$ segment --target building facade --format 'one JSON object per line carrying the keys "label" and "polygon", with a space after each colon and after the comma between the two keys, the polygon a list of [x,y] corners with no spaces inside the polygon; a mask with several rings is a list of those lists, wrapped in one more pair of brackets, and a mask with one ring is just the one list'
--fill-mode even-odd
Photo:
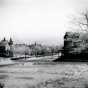
{"label": "building facade", "polygon": [[87,43],[88,39],[88,33],[81,33],[83,34],[79,33],[77,33],[73,32],[75,33],[71,32],[66,32],[64,38],[63,54],[63,58],[62,56],[60,60],[65,61],[88,61],[87,57],[88,59],[88,41]]}
{"label": "building facade", "polygon": [[13,55],[13,42],[11,38],[10,39],[8,42],[4,37],[4,39],[0,41],[0,57],[12,57]]}

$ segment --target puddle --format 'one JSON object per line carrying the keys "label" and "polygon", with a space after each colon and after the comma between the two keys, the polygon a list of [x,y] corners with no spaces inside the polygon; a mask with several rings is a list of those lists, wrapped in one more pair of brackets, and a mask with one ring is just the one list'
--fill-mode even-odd
{"label": "puddle", "polygon": [[5,79],[9,77],[6,75],[0,75],[0,79]]}
{"label": "puddle", "polygon": [[31,77],[15,77],[18,79],[22,79],[29,80],[33,80],[35,78]]}
{"label": "puddle", "polygon": [[7,71],[0,70],[0,73],[7,73]]}

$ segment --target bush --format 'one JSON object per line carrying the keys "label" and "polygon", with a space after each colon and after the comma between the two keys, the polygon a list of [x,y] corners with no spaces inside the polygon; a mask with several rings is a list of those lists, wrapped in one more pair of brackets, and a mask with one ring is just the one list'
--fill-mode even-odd
{"label": "bush", "polygon": [[4,86],[4,83],[0,83],[0,88],[4,88],[5,84]]}

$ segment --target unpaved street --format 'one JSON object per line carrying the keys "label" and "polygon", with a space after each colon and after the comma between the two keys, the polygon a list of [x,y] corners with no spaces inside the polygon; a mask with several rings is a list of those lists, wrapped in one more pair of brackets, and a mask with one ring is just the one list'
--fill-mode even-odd
{"label": "unpaved street", "polygon": [[84,86],[88,84],[88,67],[87,63],[60,63],[62,62],[55,64],[43,64],[45,63],[41,64],[34,64],[34,62],[27,62],[25,63],[21,62],[20,64],[12,65],[13,66],[9,65],[11,66],[0,67],[0,82],[3,83],[4,83],[5,88],[73,88],[75,85],[75,88],[84,88]]}

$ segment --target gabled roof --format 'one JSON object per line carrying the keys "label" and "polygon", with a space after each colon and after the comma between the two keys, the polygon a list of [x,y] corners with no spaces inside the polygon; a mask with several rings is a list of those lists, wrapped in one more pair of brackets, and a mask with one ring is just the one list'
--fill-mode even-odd
{"label": "gabled roof", "polygon": [[8,42],[7,40],[4,41],[3,39],[0,43],[0,46],[5,46],[9,43]]}

